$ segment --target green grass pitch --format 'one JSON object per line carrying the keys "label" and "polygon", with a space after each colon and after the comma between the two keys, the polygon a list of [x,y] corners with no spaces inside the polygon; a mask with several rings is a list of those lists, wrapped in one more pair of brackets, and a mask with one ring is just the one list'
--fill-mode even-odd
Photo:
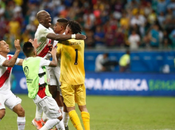
{"label": "green grass pitch", "polygon": [[[90,113],[90,118],[91,130],[175,130],[175,97],[141,97],[119,96],[87,96],[87,107]],[[35,113],[35,106],[32,100],[27,97],[27,95],[17,95],[23,100],[22,105],[24,107],[26,114],[26,125],[25,130],[36,130],[34,126],[31,125],[31,122],[34,117]],[[16,114],[11,111],[7,108],[5,117],[0,121],[0,130],[17,130],[16,118]],[[70,130],[75,130],[70,120],[69,125]],[[79,116],[80,118],[80,112],[78,112]]]}

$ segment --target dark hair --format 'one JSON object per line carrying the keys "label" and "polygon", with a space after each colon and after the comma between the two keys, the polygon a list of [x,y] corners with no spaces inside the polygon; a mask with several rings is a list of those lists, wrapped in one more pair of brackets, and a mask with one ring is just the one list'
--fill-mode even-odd
{"label": "dark hair", "polygon": [[67,23],[66,22],[68,23],[68,20],[64,18],[60,18],[56,20],[58,21],[57,22]]}
{"label": "dark hair", "polygon": [[64,27],[65,29],[68,23],[68,20],[64,18],[60,18],[56,20],[58,21],[57,22],[61,23]]}
{"label": "dark hair", "polygon": [[28,57],[30,56],[34,49],[34,48],[31,42],[25,42],[23,46],[23,50],[24,54]]}
{"label": "dark hair", "polygon": [[126,54],[130,54],[130,50],[126,50]]}
{"label": "dark hair", "polygon": [[106,54],[106,57],[109,57],[109,54],[108,53],[104,53],[105,56]]}
{"label": "dark hair", "polygon": [[70,21],[69,20],[68,25],[71,30],[73,34],[81,33],[81,27],[79,23],[75,21]]}

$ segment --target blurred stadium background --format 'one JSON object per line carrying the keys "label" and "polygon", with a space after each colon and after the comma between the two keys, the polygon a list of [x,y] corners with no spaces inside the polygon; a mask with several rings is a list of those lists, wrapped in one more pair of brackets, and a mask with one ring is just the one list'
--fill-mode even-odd
{"label": "blurred stadium background", "polygon": [[[34,38],[34,34],[38,25],[36,18],[36,14],[39,10],[43,9],[49,12],[52,18],[52,23],[54,24],[58,18],[65,18],[78,21],[82,25],[83,32],[81,32],[87,36],[85,51],[85,62],[86,78],[87,94],[98,95],[150,95],[171,96],[175,95],[175,80],[174,71],[175,73],[174,61],[175,51],[174,53],[175,41],[175,0],[112,0],[108,1],[104,0],[24,0],[0,0],[0,39],[4,39],[10,46],[11,50],[14,50],[13,40],[17,38],[21,40],[21,45],[30,38]],[[132,54],[130,55],[131,61],[129,71],[122,73],[119,72],[119,66],[114,66],[111,72],[103,72],[95,73],[95,61],[98,54],[109,53],[109,59],[119,62],[120,58],[128,48]],[[23,94],[27,93],[24,75],[20,66],[15,66],[13,70],[12,89],[15,93]],[[137,45],[131,39],[136,36],[137,38]],[[19,57],[24,58],[22,51]]]}

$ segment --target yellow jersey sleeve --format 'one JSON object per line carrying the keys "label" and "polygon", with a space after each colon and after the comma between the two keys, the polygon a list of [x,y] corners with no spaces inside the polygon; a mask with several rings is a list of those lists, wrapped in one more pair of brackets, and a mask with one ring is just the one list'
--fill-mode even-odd
{"label": "yellow jersey sleeve", "polygon": [[59,42],[57,45],[57,53],[61,52],[61,67],[60,82],[61,82],[73,85],[84,84],[85,77],[84,62],[84,40],[80,40],[70,39],[71,40],[64,41],[60,44]]}
{"label": "yellow jersey sleeve", "polygon": [[59,54],[61,54],[61,50],[62,44],[58,43],[57,46],[57,54],[61,55]]}

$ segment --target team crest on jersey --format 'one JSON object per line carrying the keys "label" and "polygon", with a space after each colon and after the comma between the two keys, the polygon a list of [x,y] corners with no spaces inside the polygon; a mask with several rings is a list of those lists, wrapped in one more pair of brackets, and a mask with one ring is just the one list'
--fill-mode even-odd
{"label": "team crest on jersey", "polygon": [[29,70],[28,66],[25,66],[24,68],[24,72],[26,76],[28,75],[29,71]]}

